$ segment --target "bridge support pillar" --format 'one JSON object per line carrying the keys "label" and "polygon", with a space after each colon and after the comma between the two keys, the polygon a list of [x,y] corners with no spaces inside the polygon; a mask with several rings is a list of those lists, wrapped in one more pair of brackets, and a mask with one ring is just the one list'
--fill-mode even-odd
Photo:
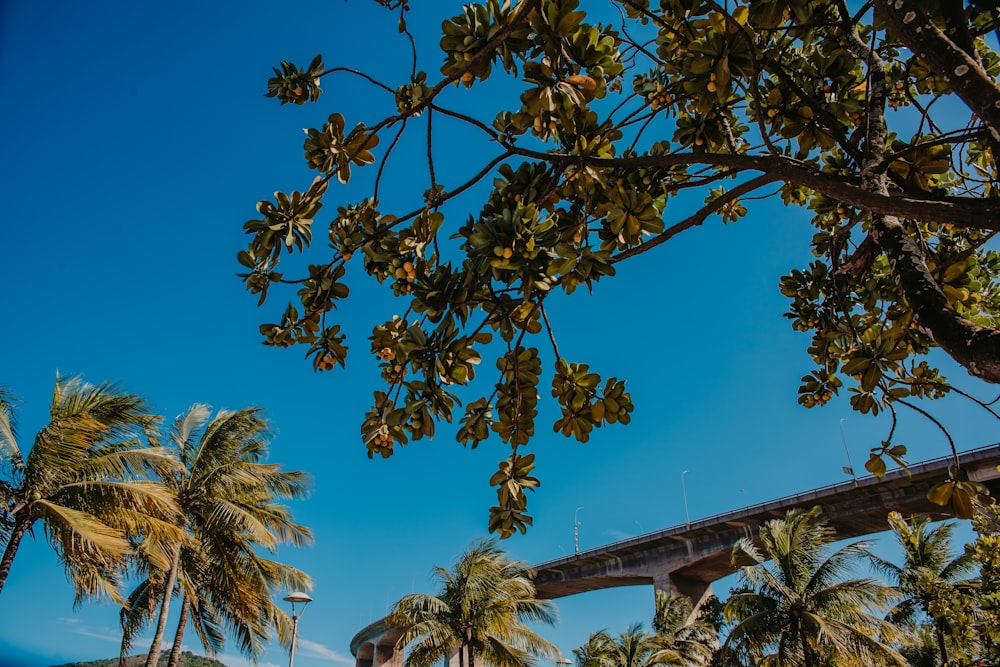
{"label": "bridge support pillar", "polygon": [[397,667],[400,661],[397,657],[393,646],[389,645],[380,644],[375,646],[375,651],[373,667]]}
{"label": "bridge support pillar", "polygon": [[654,576],[654,590],[683,595],[691,601],[692,607],[688,622],[696,618],[701,606],[712,594],[711,582],[708,582],[674,573],[670,573],[665,576]]}

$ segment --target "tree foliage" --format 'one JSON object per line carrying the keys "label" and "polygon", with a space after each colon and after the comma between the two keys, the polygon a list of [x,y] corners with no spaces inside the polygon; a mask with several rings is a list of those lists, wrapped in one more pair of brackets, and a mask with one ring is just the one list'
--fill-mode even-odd
{"label": "tree foliage", "polygon": [[856,656],[865,665],[885,664],[906,665],[905,660],[890,644],[900,637],[895,625],[880,618],[876,613],[886,608],[894,595],[893,590],[871,578],[847,578],[851,571],[864,559],[867,543],[854,542],[827,555],[827,546],[834,541],[834,531],[820,518],[821,508],[817,507],[810,511],[790,510],[785,518],[768,521],[760,530],[761,549],[744,537],[733,549],[733,562],[747,562],[739,569],[741,589],[731,596],[725,603],[726,620],[733,623],[723,648],[723,656],[740,664],[773,664],[812,667],[828,664],[830,658],[836,656]]}
{"label": "tree foliage", "polygon": [[457,652],[460,667],[474,667],[480,661],[495,667],[532,667],[539,656],[554,659],[559,655],[557,649],[529,627],[530,623],[553,624],[555,619],[552,602],[536,598],[532,571],[523,562],[511,561],[492,539],[475,542],[460,558],[450,570],[439,566],[434,568],[435,578],[441,585],[440,593],[433,595],[415,593],[405,596],[395,603],[386,622],[404,627],[396,648],[410,647],[404,663],[405,667],[427,667],[448,659]]}
{"label": "tree foliage", "polygon": [[584,645],[574,650],[577,667],[705,667],[710,664],[714,649],[718,644],[718,638],[715,628],[699,618],[692,619],[692,602],[684,596],[656,591],[656,607],[652,622],[652,632],[645,631],[640,624],[633,624],[616,638],[604,630],[592,634]]}
{"label": "tree foliage", "polygon": [[[892,429],[866,465],[876,475],[907,452],[892,440],[898,406],[928,414],[913,402],[957,391],[925,355],[938,346],[970,373],[990,383],[1000,382],[1000,255],[989,243],[1000,227],[997,152],[1000,147],[1000,56],[987,40],[999,23],[988,2],[799,0],[617,0],[609,22],[595,22],[576,0],[486,0],[445,20],[438,36],[444,61],[434,75],[414,68],[408,81],[386,83],[348,66],[325,67],[319,55],[303,69],[283,62],[269,82],[267,95],[286,103],[316,102],[325,78],[350,76],[385,93],[385,110],[332,111],[323,127],[306,129],[305,158],[318,175],[308,188],[259,203],[260,217],[245,224],[251,242],[239,255],[246,287],[264,303],[275,284],[298,290],[279,318],[260,327],[266,345],[303,346],[317,371],[346,363],[346,335],[331,313],[348,294],[347,265],[353,261],[405,302],[405,314],[374,325],[370,339],[384,382],[360,428],[370,456],[390,456],[398,445],[434,435],[436,422],[458,420],[458,441],[474,447],[494,433],[512,449],[490,482],[499,488],[489,527],[505,537],[530,525],[525,493],[538,485],[525,446],[534,434],[543,376],[562,412],[553,429],[584,442],[596,427],[629,422],[633,404],[623,382],[562,357],[544,305],[552,293],[573,292],[615,275],[616,266],[714,218],[732,224],[750,213],[754,199],[777,198],[813,225],[812,262],[780,278],[792,327],[812,336],[807,351],[815,366],[798,387],[798,403],[813,408],[845,390],[855,411],[892,414]],[[426,134],[426,191],[409,211],[386,211],[379,198],[383,170],[405,131]],[[379,163],[371,197],[338,207],[321,237],[327,249],[300,275],[284,276],[283,258],[312,248],[314,222],[331,181],[348,182],[355,169]],[[440,183],[434,166],[445,134],[458,123],[479,132],[493,157],[467,167],[465,182]],[[494,186],[476,214],[447,221],[442,207],[491,174]],[[476,116],[445,106],[442,93],[453,85],[475,94],[489,79],[506,79],[510,96],[485,92],[476,98]],[[456,389],[472,382],[483,352],[496,352],[493,386],[460,407]],[[967,485],[956,467],[953,480],[933,497],[963,515],[983,489]],[[398,14],[398,29],[411,39],[405,0],[378,0]],[[544,373],[541,349],[551,343],[554,365]]]}
{"label": "tree foliage", "polygon": [[36,434],[30,450],[24,452],[19,443],[11,393],[0,389],[0,544],[4,550],[0,563],[0,590],[4,585],[22,538],[40,521],[46,537],[75,586],[77,604],[88,597],[122,602],[119,588],[134,558],[141,557],[162,568],[169,564],[170,554],[162,544],[180,536],[174,521],[180,512],[174,494],[155,477],[169,475],[178,464],[166,448],[156,446],[155,417],[143,399],[109,383],[91,385],[78,378],[57,377],[51,400],[49,422]]}
{"label": "tree foliage", "polygon": [[300,546],[312,543],[312,530],[296,523],[290,509],[281,501],[305,496],[310,478],[302,471],[282,471],[280,465],[266,462],[271,430],[257,408],[219,412],[211,417],[208,406],[195,405],[174,421],[168,437],[180,466],[163,480],[180,505],[182,534],[162,547],[172,556],[167,566],[148,561],[141,564],[147,575],[131,593],[120,614],[123,632],[121,655],[125,657],[138,633],[159,613],[157,627],[146,664],[157,664],[170,602],[175,595],[181,597],[182,613],[173,641],[170,667],[178,658],[188,619],[204,647],[212,656],[223,648],[227,632],[237,640],[240,651],[254,660],[260,656],[275,629],[288,638],[289,616],[273,602],[277,591],[311,589],[312,579],[300,570],[263,556],[260,551],[275,552],[280,544]]}
{"label": "tree foliage", "polygon": [[890,526],[903,549],[903,563],[898,565],[877,555],[871,557],[877,569],[885,574],[902,598],[890,611],[887,617],[891,622],[914,628],[922,621],[929,619],[939,655],[945,665],[950,658],[956,660],[978,655],[980,648],[976,636],[974,619],[976,583],[971,576],[976,564],[970,552],[954,556],[951,552],[951,534],[956,524],[946,523],[931,527],[927,516],[917,516],[906,522],[897,512],[891,512],[888,518]]}

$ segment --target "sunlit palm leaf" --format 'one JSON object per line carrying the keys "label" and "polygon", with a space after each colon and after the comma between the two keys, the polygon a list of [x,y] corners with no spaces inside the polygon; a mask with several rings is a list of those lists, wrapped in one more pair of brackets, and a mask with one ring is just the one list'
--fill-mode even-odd
{"label": "sunlit palm leaf", "polygon": [[18,445],[18,439],[16,433],[16,414],[13,409],[14,395],[7,389],[0,387],[0,465],[9,464],[14,471],[20,471],[24,466],[23,458]]}

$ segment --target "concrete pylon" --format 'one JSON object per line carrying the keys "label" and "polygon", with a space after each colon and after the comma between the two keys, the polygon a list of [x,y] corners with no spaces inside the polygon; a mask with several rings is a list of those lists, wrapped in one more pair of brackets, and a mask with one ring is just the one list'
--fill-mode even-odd
{"label": "concrete pylon", "polygon": [[688,598],[692,604],[691,612],[687,620],[689,623],[696,619],[702,605],[712,594],[711,582],[708,582],[674,573],[654,575],[654,591],[660,591],[682,595]]}
{"label": "concrete pylon", "polygon": [[376,645],[375,650],[373,667],[401,667],[402,659],[402,655],[397,653],[393,645],[380,643]]}

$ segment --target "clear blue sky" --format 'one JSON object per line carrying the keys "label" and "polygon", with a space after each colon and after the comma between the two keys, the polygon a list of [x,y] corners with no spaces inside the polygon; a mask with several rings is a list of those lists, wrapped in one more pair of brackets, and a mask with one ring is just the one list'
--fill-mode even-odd
{"label": "clear blue sky", "polygon": [[[26,445],[43,423],[55,372],[116,380],[144,396],[169,420],[197,401],[219,408],[264,407],[276,431],[271,460],[314,473],[315,492],[294,511],[317,534],[314,548],[282,551],[279,557],[315,576],[315,599],[302,620],[299,667],[354,664],[347,651],[351,637],[406,592],[431,591],[430,568],[449,564],[473,539],[486,533],[486,510],[496,497],[486,482],[506,450],[495,442],[464,451],[445,427],[434,441],[409,445],[388,461],[368,461],[357,431],[377,376],[365,351],[371,326],[403,308],[355,275],[355,298],[339,312],[354,352],[347,369],[316,376],[298,352],[260,346],[257,324],[279,317],[280,299],[261,311],[236,277],[235,253],[245,245],[242,224],[274,189],[305,189],[311,179],[301,159],[302,127],[317,126],[334,109],[353,122],[382,118],[391,100],[348,79],[330,79],[317,107],[283,107],[262,96],[271,67],[284,59],[302,64],[321,51],[327,65],[357,66],[397,85],[408,79],[408,46],[396,32],[394,17],[366,0],[277,2],[6,2],[0,4],[0,167],[4,326],[0,348],[0,383],[20,395],[21,437]],[[582,549],[684,522],[680,475],[685,469],[691,519],[842,480],[841,418],[856,469],[887,431],[887,422],[850,413],[845,401],[811,412],[795,405],[797,381],[809,368],[805,337],[789,330],[777,284],[780,274],[807,264],[810,229],[803,214],[765,204],[735,226],[713,221],[622,267],[617,278],[551,306],[563,355],[603,374],[627,378],[636,406],[632,426],[598,430],[585,446],[550,433],[555,410],[543,407],[535,442],[542,488],[530,499],[535,528],[504,543],[515,558],[538,563],[573,551],[572,518],[578,506]],[[72,609],[72,589],[40,534],[22,546],[0,599],[0,664],[36,666],[115,656],[119,637],[116,608],[94,604]],[[617,631],[652,614],[652,591],[639,588],[587,594],[560,601],[561,624],[546,634],[567,654],[601,627]],[[388,169],[384,197],[388,208],[413,209],[403,195],[427,187],[422,170],[405,145]],[[996,442],[996,426],[959,403],[938,405],[962,449]],[[423,35],[420,66],[434,77],[439,63],[434,30],[459,4],[418,2],[411,23]],[[897,435],[918,460],[946,454],[946,443],[926,422],[907,415]],[[454,186],[468,160],[464,135],[456,134],[450,145],[438,143],[439,180]],[[369,196],[363,170],[350,188],[331,188],[316,236],[337,205]],[[452,223],[481,207],[481,192],[450,209]],[[450,101],[475,111],[475,98],[455,89]],[[274,644],[261,663],[286,664],[285,653]],[[945,365],[947,375],[961,381],[965,372]],[[222,660],[240,665],[234,648]]]}

